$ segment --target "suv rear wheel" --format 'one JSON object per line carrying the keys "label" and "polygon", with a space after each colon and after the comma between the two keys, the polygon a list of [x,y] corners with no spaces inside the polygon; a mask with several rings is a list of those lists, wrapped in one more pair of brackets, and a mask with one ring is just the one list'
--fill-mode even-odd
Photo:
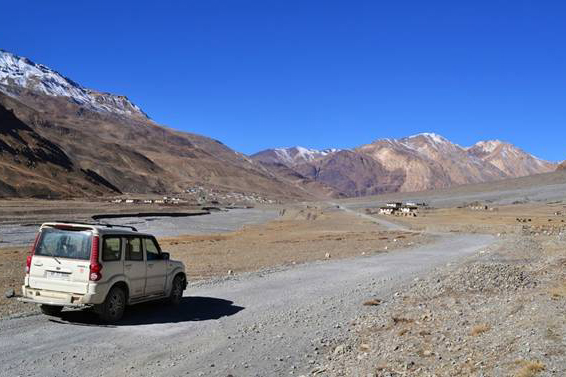
{"label": "suv rear wheel", "polygon": [[40,309],[43,314],[51,316],[59,316],[63,308],[62,306],[47,305],[43,304],[44,305],[40,305]]}
{"label": "suv rear wheel", "polygon": [[101,320],[107,323],[114,323],[120,320],[124,313],[126,305],[126,295],[124,289],[120,287],[113,287],[109,292],[104,302],[98,309],[99,316]]}

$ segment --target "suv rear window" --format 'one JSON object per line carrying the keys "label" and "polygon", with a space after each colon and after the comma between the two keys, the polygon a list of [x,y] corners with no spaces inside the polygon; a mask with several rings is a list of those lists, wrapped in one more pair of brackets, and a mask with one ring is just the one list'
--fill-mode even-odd
{"label": "suv rear window", "polygon": [[103,261],[121,261],[121,237],[103,237],[103,246],[102,257]]}
{"label": "suv rear window", "polygon": [[126,244],[125,259],[129,261],[143,261],[143,253],[141,245],[141,239],[137,237],[133,238],[129,236],[126,240]]}
{"label": "suv rear window", "polygon": [[87,260],[90,259],[92,234],[90,231],[70,231],[58,229],[47,228],[42,230],[40,239],[36,248],[35,253],[36,255],[47,256],[52,256],[62,258]]}

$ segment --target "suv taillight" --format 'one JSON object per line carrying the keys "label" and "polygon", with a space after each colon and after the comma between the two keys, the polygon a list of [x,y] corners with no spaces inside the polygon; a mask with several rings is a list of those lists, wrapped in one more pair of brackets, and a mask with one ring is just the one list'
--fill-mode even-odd
{"label": "suv taillight", "polygon": [[31,265],[33,256],[38,243],[39,239],[41,233],[38,233],[36,236],[34,243],[31,248],[30,253],[27,257],[26,262],[26,274],[29,274],[30,272]]}
{"label": "suv taillight", "polygon": [[27,257],[26,264],[26,274],[29,274],[30,272],[31,265],[32,259],[32,255],[28,255]]}
{"label": "suv taillight", "polygon": [[97,236],[93,236],[92,243],[92,248],[90,262],[90,268],[89,281],[99,281],[102,277],[101,272],[102,266],[99,262],[99,236],[95,235]]}

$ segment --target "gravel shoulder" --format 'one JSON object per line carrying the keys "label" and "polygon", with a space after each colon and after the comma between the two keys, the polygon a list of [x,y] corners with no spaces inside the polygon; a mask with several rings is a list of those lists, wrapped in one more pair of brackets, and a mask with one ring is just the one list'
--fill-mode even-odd
{"label": "gravel shoulder", "polygon": [[416,279],[389,297],[379,296],[380,301],[376,301],[352,318],[352,331],[342,338],[336,338],[332,347],[315,362],[323,366],[316,371],[331,376],[381,376],[386,377],[409,376],[566,376],[566,243],[563,236],[532,236],[516,235],[506,237],[496,244],[467,259],[462,263],[439,268],[424,279]]}

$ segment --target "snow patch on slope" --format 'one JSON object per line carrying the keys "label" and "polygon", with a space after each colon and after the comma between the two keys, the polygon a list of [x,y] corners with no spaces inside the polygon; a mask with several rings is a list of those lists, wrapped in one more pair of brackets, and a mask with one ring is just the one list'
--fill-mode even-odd
{"label": "snow patch on slope", "polygon": [[503,144],[504,143],[498,140],[490,140],[486,141],[481,141],[477,143],[472,147],[468,148],[467,149],[473,148],[474,147],[481,151],[485,153],[491,153],[496,150],[495,149]]}
{"label": "snow patch on slope", "polygon": [[275,148],[274,147],[273,151],[277,156],[280,161],[288,165],[293,165],[298,163],[309,162],[314,160],[320,158],[324,157],[332,153],[338,152],[340,149],[329,149],[321,150],[311,149],[299,146],[295,146],[297,147]]}
{"label": "snow patch on slope", "polygon": [[[99,112],[104,112],[122,115],[148,117],[140,108],[131,102],[125,97],[97,91],[85,88],[55,71],[41,64],[37,64],[28,59],[0,49],[0,83],[8,87],[21,87],[42,94],[55,97],[66,97],[78,104]],[[8,95],[13,96],[11,92],[4,89],[0,85],[0,89]]]}
{"label": "snow patch on slope", "polygon": [[437,144],[451,143],[447,140],[447,139],[442,136],[435,133],[424,132],[407,137],[406,139],[412,139],[420,137],[424,137]]}

